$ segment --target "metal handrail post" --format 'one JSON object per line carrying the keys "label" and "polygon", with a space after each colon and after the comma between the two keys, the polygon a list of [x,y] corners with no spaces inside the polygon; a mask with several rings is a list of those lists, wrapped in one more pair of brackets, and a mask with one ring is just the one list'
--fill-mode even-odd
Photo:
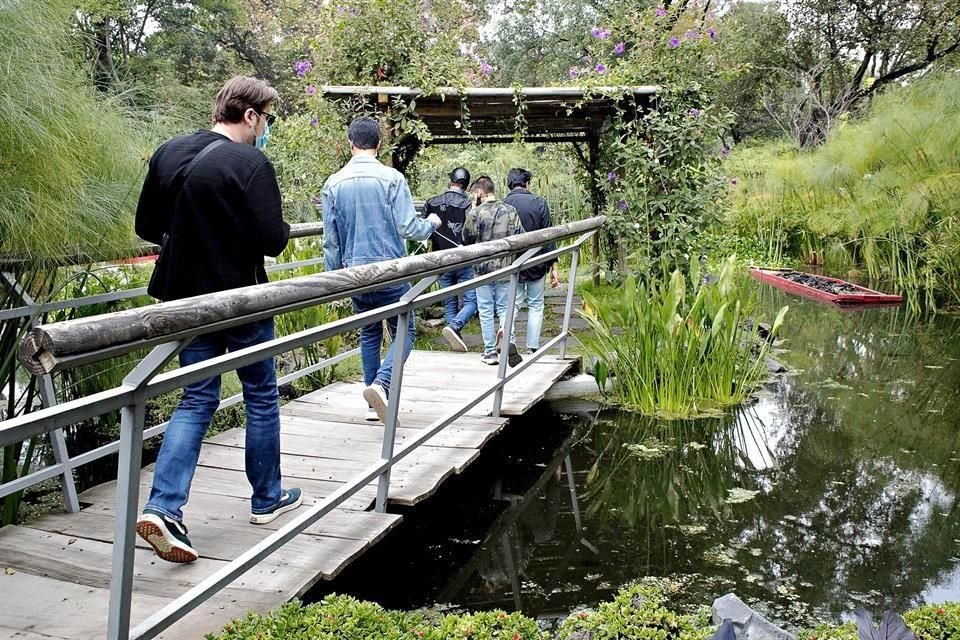
{"label": "metal handrail post", "polygon": [[[414,312],[410,303],[418,297],[438,280],[439,276],[434,275],[422,279],[400,298],[400,302],[407,304],[406,308],[397,317],[397,326],[393,344],[393,366],[388,400],[387,419],[385,424],[381,455],[382,460],[387,461],[393,457],[403,373],[406,359],[406,344],[411,316]],[[388,497],[392,464],[379,476],[375,511],[381,513],[385,512]]]}
{"label": "metal handrail post", "polygon": [[[72,472],[73,468],[62,429],[57,429],[50,432],[51,447],[55,463],[61,467],[60,482],[64,500],[64,508],[67,513],[74,513],[79,512],[80,508],[76,485]],[[43,407],[49,407],[57,404],[55,389],[51,374],[45,374],[39,379],[41,403]]]}
{"label": "metal handrail post", "polygon": [[[500,355],[498,367],[498,379],[503,380],[506,376],[509,353],[509,347],[512,341],[514,324],[517,308],[516,299],[520,270],[511,274],[508,292],[506,313],[503,319],[503,338],[500,344]],[[500,416],[504,388],[502,385],[495,393],[491,416],[496,417]],[[523,263],[540,252],[540,246],[528,250],[513,262],[511,266],[516,266]],[[496,296],[494,292],[494,305]],[[495,283],[490,283],[492,288]]]}
{"label": "metal handrail post", "polygon": [[[79,501],[70,463],[70,458],[62,429],[56,429],[49,434],[53,456],[56,464],[61,467],[60,482],[64,500],[64,508],[67,513],[75,513],[80,511]],[[40,306],[37,302],[18,281],[14,274],[4,271],[3,276],[26,307],[32,310],[28,324],[32,330],[36,325],[37,315],[34,309],[39,310]],[[57,404],[55,388],[53,383],[51,374],[44,374],[40,380],[40,391],[41,405],[46,408]]]}
{"label": "metal handrail post", "polygon": [[[121,409],[121,425],[115,523],[112,556],[111,579],[107,632],[107,640],[128,640],[130,632],[130,615],[133,586],[133,570],[135,554],[135,526],[139,497],[139,484],[142,453],[146,398],[143,393],[135,393],[133,402]],[[187,341],[177,341],[157,346],[124,378],[123,385],[140,390],[175,356],[187,345]]]}
{"label": "metal handrail post", "polygon": [[579,256],[580,251],[579,246],[572,253],[571,260],[571,264],[563,318],[562,331],[563,338],[560,344],[559,355],[561,359],[565,359],[570,322],[570,318],[572,311],[572,304],[576,280]]}

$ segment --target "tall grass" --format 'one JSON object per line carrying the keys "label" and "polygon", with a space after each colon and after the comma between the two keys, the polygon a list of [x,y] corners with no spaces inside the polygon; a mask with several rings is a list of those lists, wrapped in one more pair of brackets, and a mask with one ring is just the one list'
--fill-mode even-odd
{"label": "tall grass", "polygon": [[99,95],[88,85],[86,71],[75,61],[80,59],[70,35],[71,5],[63,0],[8,3],[0,12],[0,177],[0,253],[22,253],[39,262],[50,262],[65,254],[82,254],[108,258],[133,242],[132,217],[147,152],[134,129],[117,104]]}
{"label": "tall grass", "polygon": [[960,76],[939,74],[879,97],[864,120],[843,124],[820,149],[803,154],[781,143],[737,153],[732,164],[741,179],[734,189],[732,221],[739,231],[781,243],[788,255],[841,272],[855,267],[865,270],[872,279],[891,281],[896,289],[908,292],[916,301],[924,296],[929,303],[960,305]]}
{"label": "tall grass", "polygon": [[[602,388],[607,372],[614,373],[613,395],[618,404],[649,414],[672,418],[715,413],[724,407],[740,403],[766,375],[765,358],[768,343],[757,339],[755,323],[747,323],[752,304],[743,289],[736,285],[736,260],[731,257],[723,263],[718,277],[701,277],[697,261],[691,262],[689,279],[680,270],[640,285],[630,275],[615,297],[600,300],[584,292],[585,310],[583,314],[592,331],[580,338],[587,350],[599,358],[598,378]],[[785,306],[774,321],[773,332],[778,331],[786,311]]]}

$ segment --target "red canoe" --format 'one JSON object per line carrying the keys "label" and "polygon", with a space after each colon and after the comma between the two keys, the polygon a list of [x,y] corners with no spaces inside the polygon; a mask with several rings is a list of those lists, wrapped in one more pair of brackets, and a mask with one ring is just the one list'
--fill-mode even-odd
{"label": "red canoe", "polygon": [[788,292],[821,301],[825,301],[845,306],[854,305],[882,304],[887,305],[902,303],[902,296],[886,294],[839,279],[796,271],[789,269],[765,269],[757,267],[750,267],[750,273],[756,279]]}

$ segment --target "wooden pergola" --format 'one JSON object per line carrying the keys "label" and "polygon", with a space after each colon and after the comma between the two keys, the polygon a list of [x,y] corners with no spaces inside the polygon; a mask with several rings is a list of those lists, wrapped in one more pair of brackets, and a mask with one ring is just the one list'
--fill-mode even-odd
{"label": "wooden pergola", "polygon": [[[388,116],[395,116],[402,112],[421,121],[432,135],[426,144],[412,134],[388,141],[395,146],[391,164],[403,173],[416,156],[422,145],[511,143],[518,139],[532,143],[570,143],[591,176],[590,194],[592,211],[597,216],[602,208],[602,194],[596,178],[601,130],[612,125],[612,116],[619,112],[624,120],[630,121],[648,110],[659,88],[655,86],[576,88],[568,87],[482,88],[461,89],[446,87],[428,93],[416,88],[376,86],[323,86],[320,93],[328,100],[358,102]],[[598,236],[594,236],[594,254],[599,257]]]}

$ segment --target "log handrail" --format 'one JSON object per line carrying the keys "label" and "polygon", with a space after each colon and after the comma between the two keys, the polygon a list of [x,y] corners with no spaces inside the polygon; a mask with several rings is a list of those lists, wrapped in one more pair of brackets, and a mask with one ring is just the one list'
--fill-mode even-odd
{"label": "log handrail", "polygon": [[605,217],[599,216],[488,242],[284,280],[239,288],[84,318],[36,326],[21,340],[19,354],[22,365],[32,373],[41,374],[64,368],[60,362],[63,358],[80,354],[92,354],[84,363],[105,359],[171,339],[198,335],[241,323],[272,316],[443,271],[521,252],[527,248],[585,233],[604,225]]}

